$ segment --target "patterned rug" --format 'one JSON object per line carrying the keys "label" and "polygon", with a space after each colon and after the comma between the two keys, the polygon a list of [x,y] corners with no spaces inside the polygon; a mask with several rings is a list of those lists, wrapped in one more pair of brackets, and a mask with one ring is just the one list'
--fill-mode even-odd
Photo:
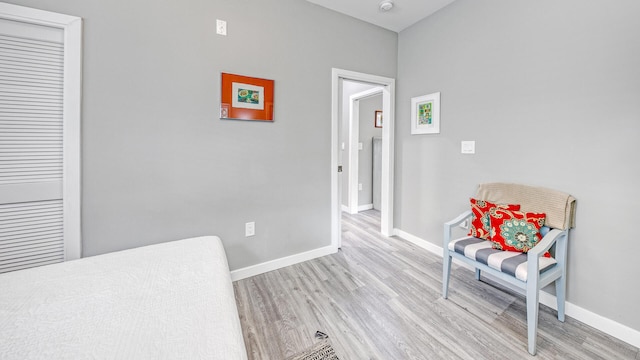
{"label": "patterned rug", "polygon": [[334,351],[334,350],[328,341],[325,340],[318,343],[313,346],[302,352],[287,358],[286,360],[339,360]]}

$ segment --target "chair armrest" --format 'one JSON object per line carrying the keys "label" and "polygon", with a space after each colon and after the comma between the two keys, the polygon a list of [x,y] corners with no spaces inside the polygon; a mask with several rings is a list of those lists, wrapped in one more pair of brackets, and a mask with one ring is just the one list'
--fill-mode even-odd
{"label": "chair armrest", "polygon": [[[556,229],[552,229],[539,243],[527,252],[527,271],[529,275],[529,278],[527,287],[537,287],[537,280],[539,276],[539,258],[557,242],[564,238],[566,240],[567,232]],[[562,267],[564,267],[564,261],[561,260],[557,263]],[[533,275],[536,280],[530,281]],[[566,241],[563,242],[566,246]]]}
{"label": "chair armrest", "polygon": [[472,214],[471,210],[467,210],[453,219],[447,222],[445,222],[445,227],[451,228],[460,224],[466,220],[466,219],[470,218]]}
{"label": "chair armrest", "polygon": [[444,223],[444,235],[443,250],[446,255],[448,249],[448,245],[451,240],[451,229],[456,226],[462,223],[466,220],[470,218],[472,214],[471,210],[467,210],[455,218],[449,221]]}
{"label": "chair armrest", "polygon": [[540,257],[554,245],[558,238],[566,232],[558,229],[552,229],[545,237],[532,248],[528,252],[528,261],[534,257]]}

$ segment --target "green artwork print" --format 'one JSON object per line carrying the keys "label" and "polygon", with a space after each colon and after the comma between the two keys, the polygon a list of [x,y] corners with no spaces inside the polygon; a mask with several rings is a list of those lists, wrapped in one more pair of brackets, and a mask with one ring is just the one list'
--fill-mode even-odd
{"label": "green artwork print", "polygon": [[243,89],[239,89],[237,94],[238,98],[238,102],[243,103],[254,104],[258,104],[259,102],[259,95],[260,97],[259,91],[253,90]]}
{"label": "green artwork print", "polygon": [[431,125],[433,120],[433,111],[432,113],[433,102],[426,102],[428,103],[419,104],[418,107],[418,125]]}

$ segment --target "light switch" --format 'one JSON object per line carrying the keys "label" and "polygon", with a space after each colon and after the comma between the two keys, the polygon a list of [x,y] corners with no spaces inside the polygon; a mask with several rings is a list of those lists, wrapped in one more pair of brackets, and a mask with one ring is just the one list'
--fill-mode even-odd
{"label": "light switch", "polygon": [[461,153],[464,154],[475,154],[475,141],[461,141]]}
{"label": "light switch", "polygon": [[246,237],[255,236],[255,222],[247,222],[245,225],[245,235]]}
{"label": "light switch", "polygon": [[227,35],[227,25],[226,21],[217,19],[216,22],[216,30],[217,34],[225,36]]}

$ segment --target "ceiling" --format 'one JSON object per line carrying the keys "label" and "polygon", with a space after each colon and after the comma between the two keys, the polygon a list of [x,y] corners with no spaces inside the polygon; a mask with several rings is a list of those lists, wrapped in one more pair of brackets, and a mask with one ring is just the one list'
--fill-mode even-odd
{"label": "ceiling", "polygon": [[388,12],[383,12],[379,10],[379,5],[382,0],[306,0],[310,2],[324,7],[356,18],[379,26],[395,32],[399,32],[403,30],[451,3],[456,0],[390,0],[394,3],[394,7]]}

